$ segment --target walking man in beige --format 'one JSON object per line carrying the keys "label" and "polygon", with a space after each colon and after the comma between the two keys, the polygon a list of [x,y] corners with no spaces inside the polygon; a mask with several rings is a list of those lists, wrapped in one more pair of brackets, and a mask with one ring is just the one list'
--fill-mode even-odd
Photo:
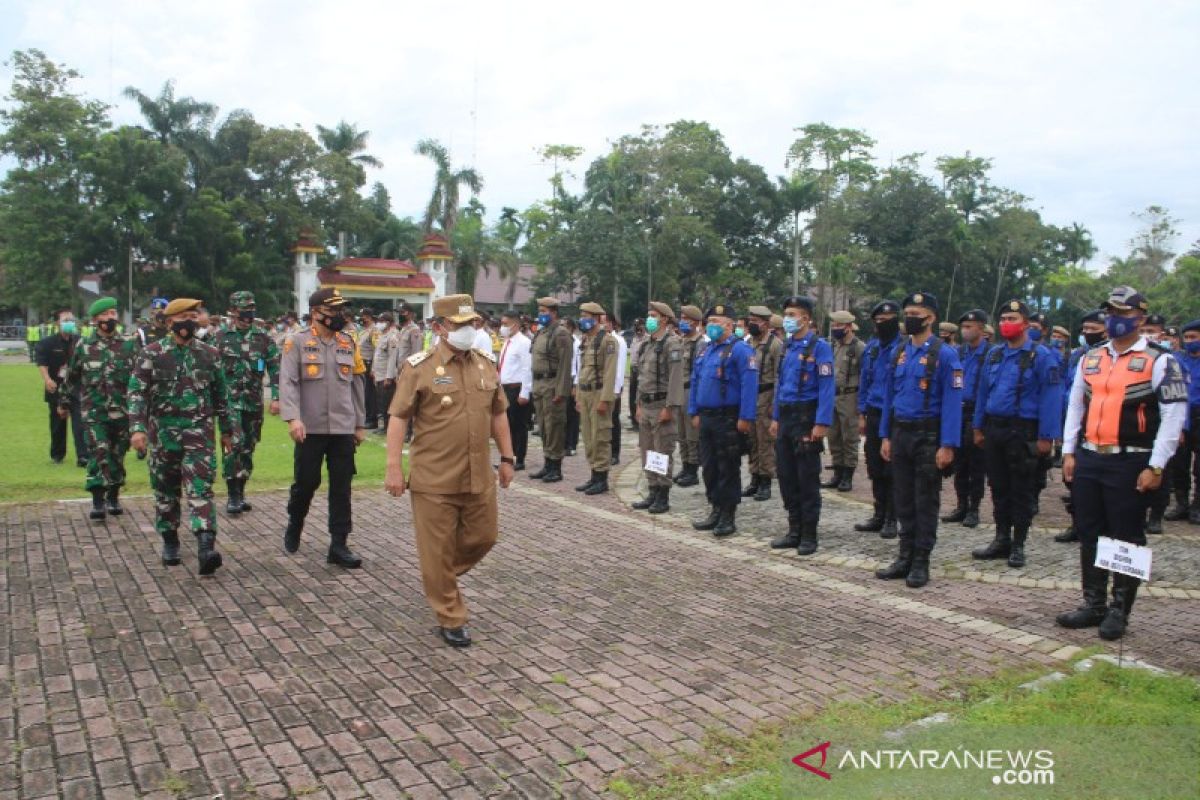
{"label": "walking man in beige", "polygon": [[[673,455],[677,438],[676,416],[684,402],[682,367],[682,344],[672,329],[675,314],[669,305],[651,301],[645,324],[648,335],[636,354],[639,377],[636,418],[639,425],[639,441],[644,467],[649,452]],[[670,464],[665,475],[646,469],[649,491],[647,498],[632,504],[632,508],[658,514],[669,512]]]}
{"label": "walking man in beige", "polygon": [[541,435],[544,462],[542,469],[528,475],[532,479],[550,483],[562,481],[561,465],[566,441],[567,415],[567,403],[572,401],[572,367],[574,344],[571,334],[560,321],[558,315],[559,301],[551,296],[538,299],[538,329],[531,344],[534,407]]}
{"label": "walking man in beige", "polygon": [[752,497],[757,501],[770,500],[772,482],[775,476],[775,437],[770,432],[774,404],[775,390],[783,344],[773,333],[771,327],[772,311],[764,306],[759,305],[748,308],[748,332],[759,366],[759,377],[756,421],[750,432],[749,468],[752,482],[742,491],[742,497]]}
{"label": "walking man in beige", "polygon": [[834,488],[842,492],[852,491],[852,482],[859,455],[858,394],[861,367],[865,344],[855,336],[857,326],[851,311],[841,310],[831,313],[831,336],[834,353],[834,370],[836,393],[834,412],[834,423],[828,434],[834,472],[830,480],[821,484],[823,488]]}
{"label": "walking man in beige", "polygon": [[[494,440],[500,452],[499,485],[507,489],[514,476],[514,460],[508,427],[506,398],[490,354],[472,348],[477,333],[471,322],[478,317],[471,295],[449,295],[433,302],[434,328],[440,341],[432,350],[409,356],[399,378],[389,411],[385,489],[398,498],[410,487],[417,550],[426,598],[438,620],[440,637],[453,648],[471,645],[465,604],[457,581],[489,552],[498,538],[497,474],[492,468],[488,440]],[[414,432],[409,457],[409,482],[404,477],[402,464],[403,446],[410,424]]]}
{"label": "walking man in beige", "polygon": [[615,337],[607,333],[602,323],[605,313],[603,307],[593,301],[580,305],[579,327],[584,336],[580,344],[580,362],[576,392],[576,404],[581,420],[581,432],[591,470],[591,480],[575,488],[588,496],[608,492],[608,472],[611,466],[612,406],[616,399],[618,347]]}

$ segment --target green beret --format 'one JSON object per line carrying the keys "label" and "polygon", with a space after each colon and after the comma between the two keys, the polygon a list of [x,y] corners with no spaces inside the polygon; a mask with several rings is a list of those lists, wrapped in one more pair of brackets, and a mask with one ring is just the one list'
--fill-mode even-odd
{"label": "green beret", "polygon": [[92,303],[88,310],[88,316],[94,317],[108,310],[117,308],[118,302],[114,297],[101,297]]}

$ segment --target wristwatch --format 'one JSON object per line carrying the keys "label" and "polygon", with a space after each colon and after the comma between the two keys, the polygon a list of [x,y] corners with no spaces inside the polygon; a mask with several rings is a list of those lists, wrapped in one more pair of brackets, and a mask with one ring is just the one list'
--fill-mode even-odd
{"label": "wristwatch", "polygon": [[[500,462],[502,463],[511,465],[515,465],[515,459],[510,457],[500,456]],[[1158,471],[1161,472],[1161,470]]]}
{"label": "wristwatch", "polygon": [[1156,476],[1161,476],[1163,473],[1163,468],[1159,467],[1148,467],[1152,473]]}

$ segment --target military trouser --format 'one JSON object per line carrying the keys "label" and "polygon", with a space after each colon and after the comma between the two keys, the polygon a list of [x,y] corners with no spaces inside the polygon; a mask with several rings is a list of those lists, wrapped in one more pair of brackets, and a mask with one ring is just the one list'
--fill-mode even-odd
{"label": "military trouser", "polygon": [[872,483],[872,490],[876,514],[887,520],[894,519],[895,515],[892,488],[893,465],[881,457],[881,440],[879,430],[882,414],[880,409],[868,408],[866,412],[866,437],[864,452],[868,475]]}
{"label": "military trouser", "polygon": [[687,416],[686,402],[676,413],[676,421],[681,463],[697,465],[700,463],[699,444],[699,430],[691,425],[691,419]]}
{"label": "military trouser", "polygon": [[230,453],[222,455],[222,468],[224,480],[248,480],[253,470],[253,453],[261,437],[261,428],[263,420],[263,410],[261,406],[252,410],[244,410],[239,411],[242,433],[239,445],[231,449]]}
{"label": "military trouser", "polygon": [[216,471],[216,461],[213,446],[213,432],[211,426],[198,423],[196,427],[182,428],[159,425],[152,433],[149,460],[150,482],[155,495],[156,511],[155,529],[163,536],[175,534],[181,523],[181,494],[187,497],[189,512],[189,528],[194,533],[205,531],[216,532],[216,518],[212,487]]}
{"label": "military trouser", "polygon": [[987,480],[990,470],[989,461],[984,448],[975,446],[973,422],[974,406],[964,404],[962,415],[963,416],[961,445],[956,452],[954,464],[954,485],[959,505],[965,508],[977,508],[985,493]]}
{"label": "military trouser", "polygon": [[128,450],[130,437],[128,418],[122,417],[115,419],[104,419],[86,422],[86,431],[90,453],[87,469],[86,490],[117,488],[124,485],[126,475],[124,465],[124,459]]}
{"label": "military trouser", "polygon": [[899,535],[902,541],[909,541],[917,551],[930,552],[936,544],[942,474],[936,464],[936,451],[938,451],[940,419],[909,422],[893,420],[891,427],[890,448],[895,514],[900,527]]}
{"label": "military trouser", "polygon": [[610,470],[612,455],[612,438],[613,428],[611,414],[611,406],[602,413],[597,410],[602,397],[601,390],[579,390],[577,394],[579,403],[581,434],[591,470],[601,473],[606,473]]}
{"label": "military trouser", "polygon": [[699,450],[707,501],[715,507],[732,509],[741,503],[741,460],[747,438],[737,431],[738,407],[700,409]]}
{"label": "military trouser", "polygon": [[472,568],[491,550],[498,537],[498,512],[495,481],[491,481],[483,493],[438,494],[410,491],[417,550],[425,595],[441,626],[447,628],[462,627],[467,621],[467,610],[456,579]]}
{"label": "military trouser", "polygon": [[857,389],[847,392],[839,388],[834,407],[834,421],[829,431],[829,443],[833,467],[852,469],[857,467],[859,455],[859,435],[857,406],[858,398]]}
{"label": "military trouser", "polygon": [[761,476],[774,479],[776,472],[776,439],[769,434],[773,411],[774,389],[759,392],[756,407],[756,420],[751,426],[750,434],[749,469],[752,476]]}
{"label": "military trouser", "polygon": [[985,445],[988,478],[991,484],[993,513],[998,532],[1009,532],[1014,529],[1027,531],[1031,523],[1039,456],[1037,452],[1037,421],[1011,418],[998,418],[989,416],[985,423]]}
{"label": "military trouser", "polygon": [[544,458],[558,461],[563,458],[566,428],[566,410],[571,398],[564,398],[558,405],[553,402],[555,387],[554,383],[547,381],[534,383],[533,396],[536,415],[540,426],[543,454]]}
{"label": "military trouser", "polygon": [[[666,407],[665,400],[650,401],[639,398],[638,407],[640,411],[639,434],[639,446],[644,467],[647,452],[652,451],[672,456],[678,436],[675,409],[669,409],[670,421],[660,422],[660,416]],[[650,487],[659,488],[673,486],[671,477],[673,458],[669,458],[667,475],[661,475],[646,470],[647,479]]]}
{"label": "military trouser", "polygon": [[779,434],[776,446],[778,465],[778,483],[784,506],[788,513],[789,525],[800,525],[802,530],[815,530],[820,518],[822,501],[819,489],[821,470],[821,454],[824,449],[823,440],[810,441],[817,405],[815,401],[781,405],[779,411]]}

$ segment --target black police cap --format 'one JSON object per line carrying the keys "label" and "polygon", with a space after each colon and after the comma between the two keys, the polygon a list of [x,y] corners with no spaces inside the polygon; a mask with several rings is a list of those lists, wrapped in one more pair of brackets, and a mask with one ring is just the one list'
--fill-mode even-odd
{"label": "black police cap", "polygon": [[814,309],[814,303],[811,298],[804,296],[789,296],[783,302],[783,309],[785,310],[792,307],[801,308],[807,311],[811,314]]}
{"label": "black police cap", "polygon": [[973,309],[960,316],[958,323],[960,325],[965,322],[975,322],[985,324],[989,323],[989,316],[983,309]]}
{"label": "black police cap", "polygon": [[912,307],[924,307],[936,313],[938,312],[938,301],[935,295],[927,292],[919,292],[912,293],[903,299],[901,306],[905,308]]}
{"label": "black police cap", "polygon": [[1182,333],[1195,330],[1196,331],[1200,331],[1200,319],[1189,322],[1182,328]]}
{"label": "black police cap", "polygon": [[873,307],[870,313],[872,317],[882,314],[899,314],[901,309],[899,305],[894,301],[888,300],[882,300]]}
{"label": "black police cap", "polygon": [[1155,313],[1147,316],[1143,324],[1148,325],[1165,326],[1166,323],[1165,318],[1162,314]]}

